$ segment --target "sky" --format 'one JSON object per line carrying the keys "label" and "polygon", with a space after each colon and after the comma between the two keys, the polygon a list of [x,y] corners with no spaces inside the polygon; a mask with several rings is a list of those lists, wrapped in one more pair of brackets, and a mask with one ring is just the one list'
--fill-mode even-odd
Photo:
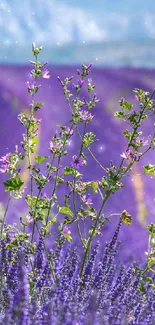
{"label": "sky", "polygon": [[[95,59],[100,65],[108,63],[108,56],[111,51],[121,50],[120,57],[116,62],[123,58],[129,64],[133,59],[133,55],[129,53],[127,61],[127,53],[132,51],[136,44],[138,48],[138,58],[139,52],[143,52],[143,65],[146,55],[151,56],[152,64],[155,53],[155,4],[154,0],[147,0],[147,2],[143,0],[104,0],[100,1],[86,0],[45,0],[26,0],[21,2],[18,0],[0,0],[0,38],[1,44],[0,63],[23,63],[27,62],[32,42],[44,46],[48,51],[48,56],[52,62],[52,54],[49,55],[49,51],[53,52],[53,63],[63,63],[67,62],[67,58],[63,59],[68,56],[68,62],[78,61],[76,54],[81,47],[84,57],[87,52],[87,48],[91,45],[93,50]],[[101,51],[105,51],[106,57],[98,58]],[[71,56],[71,50],[76,53]],[[139,49],[139,43],[143,48]],[[97,46],[99,48],[97,54],[96,51]],[[124,49],[128,49],[124,54]],[[70,53],[67,52],[70,47]]]}

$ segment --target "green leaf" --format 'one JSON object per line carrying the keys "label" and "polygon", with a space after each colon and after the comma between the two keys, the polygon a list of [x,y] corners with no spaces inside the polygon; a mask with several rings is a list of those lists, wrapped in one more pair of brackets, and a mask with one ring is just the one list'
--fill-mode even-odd
{"label": "green leaf", "polygon": [[24,182],[21,181],[20,178],[10,178],[10,179],[4,182],[3,183],[5,187],[6,187],[5,192],[18,191],[24,183]]}
{"label": "green leaf", "polygon": [[145,165],[144,168],[144,172],[145,174],[149,174],[155,176],[155,165],[147,164],[149,165]]}
{"label": "green leaf", "polygon": [[72,212],[68,207],[64,206],[63,207],[59,207],[59,212],[65,214],[72,216],[73,216],[73,213]]}
{"label": "green leaf", "polygon": [[41,156],[37,155],[39,156],[35,156],[35,160],[37,164],[39,164],[48,159],[50,157],[48,156]]}
{"label": "green leaf", "polygon": [[70,167],[65,167],[63,173],[65,175],[74,175],[74,168]]}
{"label": "green leaf", "polygon": [[82,176],[84,175],[80,173],[72,167],[65,167],[63,171],[63,174],[66,175],[72,175],[76,177],[76,178],[80,176]]}
{"label": "green leaf", "polygon": [[124,119],[125,115],[124,112],[118,111],[120,112],[116,112],[115,111],[114,116],[119,118]]}
{"label": "green leaf", "polygon": [[[55,216],[54,218],[49,221],[48,221],[47,225],[48,227],[52,225],[52,224],[56,224],[57,222],[57,218]],[[46,221],[45,222],[41,222],[46,225]]]}
{"label": "green leaf", "polygon": [[63,224],[70,224],[74,223],[77,219],[70,219],[70,218],[66,216],[64,220]]}
{"label": "green leaf", "polygon": [[122,109],[125,110],[131,110],[133,106],[132,104],[126,101],[124,101],[122,105]]}
{"label": "green leaf", "polygon": [[70,167],[65,167],[63,171],[63,174],[66,175],[73,175],[74,177],[74,168]]}
{"label": "green leaf", "polygon": [[131,133],[126,129],[123,133],[127,139],[131,139]]}
{"label": "green leaf", "polygon": [[64,238],[66,238],[68,242],[71,242],[72,241],[72,237],[71,236],[67,234],[63,234]]}

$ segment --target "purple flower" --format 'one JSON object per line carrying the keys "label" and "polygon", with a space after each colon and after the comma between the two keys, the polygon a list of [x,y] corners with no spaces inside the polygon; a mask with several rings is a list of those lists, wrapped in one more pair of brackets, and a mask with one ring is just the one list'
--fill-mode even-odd
{"label": "purple flower", "polygon": [[120,156],[124,159],[126,159],[130,161],[131,160],[139,161],[138,160],[138,156],[135,154],[129,149],[127,149],[126,152],[121,154]]}
{"label": "purple flower", "polygon": [[84,165],[84,159],[82,157],[78,157],[75,155],[71,158],[73,158],[72,166],[78,169],[79,167]]}
{"label": "purple flower", "polygon": [[71,235],[71,232],[69,228],[65,225],[63,228],[63,234]]}
{"label": "purple flower", "polygon": [[68,81],[71,81],[74,77],[75,76],[70,76],[72,77],[68,78]]}
{"label": "purple flower", "polygon": [[80,79],[79,78],[78,83],[79,87],[82,87],[84,83],[84,80]]}
{"label": "purple flower", "polygon": [[93,63],[90,63],[88,66],[88,70],[90,70],[91,66],[92,68]]}
{"label": "purple flower", "polygon": [[82,120],[85,121],[91,121],[95,115],[93,115],[90,113],[87,112],[89,111],[79,111],[79,115]]}
{"label": "purple flower", "polygon": [[3,168],[0,168],[0,172],[3,173],[5,173],[10,167],[10,163],[9,159],[11,154],[9,153],[7,153],[6,156],[2,156],[2,159],[1,157],[0,161],[2,161],[2,163],[3,163],[1,167]]}
{"label": "purple flower", "polygon": [[30,216],[28,215],[27,214],[26,219],[27,224],[32,222],[33,220],[34,219]]}
{"label": "purple flower", "polygon": [[80,75],[80,69],[78,69],[76,70],[78,75]]}
{"label": "purple flower", "polygon": [[74,132],[74,130],[69,128],[69,126],[66,130],[66,134],[72,136]]}
{"label": "purple flower", "polygon": [[34,86],[35,86],[33,82],[27,81],[26,84],[27,88],[31,90],[34,90]]}
{"label": "purple flower", "polygon": [[121,107],[122,105],[123,104],[125,100],[123,96],[119,102]]}
{"label": "purple flower", "polygon": [[[144,138],[139,138],[141,137],[138,138],[134,140],[135,144],[142,146],[141,147],[145,146],[149,144],[149,140],[145,140]],[[140,132],[139,133],[140,135]]]}
{"label": "purple flower", "polygon": [[88,205],[92,205],[93,203],[91,198],[86,198],[86,195],[82,195],[81,198],[84,204]]}
{"label": "purple flower", "polygon": [[83,191],[85,189],[86,183],[81,183],[83,182],[79,181],[77,183],[76,181],[75,187],[77,191]]}
{"label": "purple flower", "polygon": [[59,141],[53,142],[52,140],[50,143],[50,148],[49,148],[53,153],[55,150],[56,149],[60,149],[62,146],[61,142],[60,144]]}

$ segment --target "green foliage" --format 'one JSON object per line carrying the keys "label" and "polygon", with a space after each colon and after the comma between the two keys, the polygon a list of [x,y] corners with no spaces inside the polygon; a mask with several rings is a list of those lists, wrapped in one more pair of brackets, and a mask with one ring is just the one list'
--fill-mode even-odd
{"label": "green foliage", "polygon": [[4,185],[6,189],[5,188],[5,192],[17,191],[21,188],[24,183],[25,182],[22,182],[20,178],[15,178],[14,177],[10,178],[10,179],[3,182]]}

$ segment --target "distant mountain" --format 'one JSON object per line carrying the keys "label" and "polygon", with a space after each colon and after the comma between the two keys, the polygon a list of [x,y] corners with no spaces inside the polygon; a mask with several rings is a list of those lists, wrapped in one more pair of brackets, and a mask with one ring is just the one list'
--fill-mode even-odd
{"label": "distant mountain", "polygon": [[[150,40],[145,40],[145,42],[137,41],[119,41],[107,42],[109,41],[94,43],[89,43],[81,45],[80,44],[72,43],[69,47],[68,45],[64,45],[60,47],[50,47],[47,42],[44,48],[40,55],[40,60],[45,61],[45,57],[49,64],[62,65],[76,65],[87,64],[93,62],[94,66],[99,67],[105,66],[114,67],[122,67],[126,66],[141,67],[146,67],[151,68],[155,67],[155,45],[154,41]],[[16,49],[12,46],[8,48],[2,48],[0,54],[1,63],[6,65],[6,60],[3,60],[3,56],[10,60],[9,61],[10,64],[23,64],[26,62],[28,62],[31,57],[31,43],[29,46],[18,48]]]}
{"label": "distant mountain", "polygon": [[154,0],[148,0],[146,9],[146,1],[132,0],[128,3],[124,0],[120,0],[116,2],[111,0],[94,2],[95,1],[84,1],[66,0],[62,1],[40,0],[28,0],[24,2],[5,0],[5,2],[0,4],[0,39],[1,45],[0,62],[20,63],[27,62],[27,52],[30,48],[32,41],[49,49],[49,61],[56,64],[59,63],[67,64],[82,61],[87,57],[94,61],[97,57],[98,65],[124,65],[131,64],[135,65],[154,66],[154,62],[153,58],[155,33]]}

